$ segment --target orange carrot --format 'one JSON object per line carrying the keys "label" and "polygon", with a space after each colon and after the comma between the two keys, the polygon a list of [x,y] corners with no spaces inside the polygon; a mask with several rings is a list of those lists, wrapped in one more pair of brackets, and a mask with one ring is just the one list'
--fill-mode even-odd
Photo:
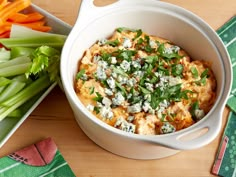
{"label": "orange carrot", "polygon": [[44,16],[38,12],[35,12],[25,13],[22,11],[31,5],[31,0],[0,0],[0,37],[8,37],[9,32],[10,34],[12,24],[16,24],[28,27],[34,30],[42,31],[43,32],[47,32],[51,30],[51,27],[46,25],[45,24]]}
{"label": "orange carrot", "polygon": [[27,14],[19,13],[16,13],[12,14],[12,15],[8,17],[7,21],[18,22],[18,21],[22,21],[27,18]]}
{"label": "orange carrot", "polygon": [[29,1],[31,0],[17,0],[13,1],[4,6],[0,11],[0,25],[2,25],[8,18],[10,16],[13,14],[14,14],[26,8],[27,7],[29,7],[31,2]]}
{"label": "orange carrot", "polygon": [[[10,36],[10,31],[7,31],[2,34],[0,34],[0,38],[9,38]],[[0,47],[2,47],[1,45]]]}
{"label": "orange carrot", "polygon": [[6,32],[11,30],[11,24],[3,24],[5,25],[1,25],[0,28],[0,34],[4,34]]}
{"label": "orange carrot", "polygon": [[6,32],[11,30],[12,23],[13,24],[15,24],[23,26],[30,28],[34,30],[45,32],[47,32],[51,30],[51,27],[45,25],[45,21],[43,20],[41,20],[39,21],[27,23],[19,23],[9,22],[5,22],[4,25],[0,25],[0,35],[5,33]]}
{"label": "orange carrot", "polygon": [[0,0],[0,10],[6,5],[8,4],[8,0]]}
{"label": "orange carrot", "polygon": [[8,18],[8,21],[10,21],[18,23],[25,23],[38,21],[44,18],[44,16],[38,12],[35,12],[27,14],[20,13],[16,13],[12,15]]}
{"label": "orange carrot", "polygon": [[16,24],[28,27],[34,30],[36,30],[46,32],[51,30],[51,27],[47,26],[45,26],[45,23],[47,23],[43,20],[38,21],[29,23],[14,23]]}

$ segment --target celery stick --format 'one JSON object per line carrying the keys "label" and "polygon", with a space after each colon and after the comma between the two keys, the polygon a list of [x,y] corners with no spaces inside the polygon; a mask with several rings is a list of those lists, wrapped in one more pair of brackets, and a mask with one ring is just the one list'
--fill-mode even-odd
{"label": "celery stick", "polygon": [[6,86],[0,86],[0,93],[4,90]]}
{"label": "celery stick", "polygon": [[10,82],[11,84],[11,80],[7,78],[3,77],[0,77],[0,87],[3,86],[5,86],[9,84]]}
{"label": "celery stick", "polygon": [[35,50],[34,48],[24,47],[12,47],[11,50],[11,58],[14,58],[22,56],[30,56],[33,51]]}
{"label": "celery stick", "polygon": [[12,84],[10,84],[1,92],[0,97],[0,102],[1,102],[13,96],[21,90],[23,89],[26,84],[22,82],[20,82],[16,80],[15,80],[10,83]]}
{"label": "celery stick", "polygon": [[57,34],[51,33],[40,32],[29,28],[18,25],[12,25],[10,36],[10,38],[4,38],[0,39],[0,43],[2,43],[5,47],[9,48],[16,47],[39,47],[45,45],[58,48],[62,48],[67,37],[66,35]]}
{"label": "celery stick", "polygon": [[67,37],[66,35],[51,33],[40,32],[40,31],[30,29],[30,28],[14,24],[13,24],[11,28],[10,37],[11,38],[31,38],[39,36],[40,37],[50,36],[54,36],[62,39],[66,39]]}
{"label": "celery stick", "polygon": [[[45,89],[51,85],[49,84],[51,84],[48,76],[46,75],[43,76],[33,82],[27,87],[13,97],[12,97],[5,101],[0,105],[2,106],[0,109],[0,121],[1,121],[9,115],[9,113],[10,113],[29,100],[37,94]],[[7,107],[4,107],[5,106]]]}
{"label": "celery stick", "polygon": [[5,49],[6,48],[0,48],[0,62],[4,62],[10,59],[11,58],[10,55],[11,52],[10,51]]}
{"label": "celery stick", "polygon": [[20,92],[18,93],[13,97],[12,97],[5,101],[1,103],[0,104],[1,106],[5,106],[10,107],[19,102],[22,100],[27,100],[32,97],[39,92],[46,88],[50,85],[50,81],[48,75],[44,75],[42,76],[30,84],[26,87]]}
{"label": "celery stick", "polygon": [[31,62],[31,59],[27,56],[23,56],[15,58],[14,58],[5,62],[0,63],[0,68],[6,68],[7,67],[16,65],[26,63]]}
{"label": "celery stick", "polygon": [[18,75],[13,78],[12,77],[12,81],[17,80],[15,81],[23,82],[27,84],[29,84],[33,81],[32,80],[29,76],[29,78],[26,77],[26,74],[21,74],[23,75]]}
{"label": "celery stick", "polygon": [[44,45],[53,47],[58,48],[62,48],[64,44],[65,40],[64,38],[59,38],[55,36],[45,36],[41,37],[37,36],[38,37],[27,38],[29,37],[15,38],[2,38],[0,39],[0,43],[2,43],[5,47],[9,48],[16,47],[35,47],[33,48],[39,47]]}
{"label": "celery stick", "polygon": [[25,63],[12,66],[4,68],[1,68],[0,71],[0,76],[6,77],[13,76],[21,74],[23,74],[28,70],[32,63],[33,62],[27,62],[29,63]]}
{"label": "celery stick", "polygon": [[9,113],[7,116],[12,118],[17,117],[22,117],[23,115],[23,113],[21,109],[19,108],[17,109],[16,109]]}

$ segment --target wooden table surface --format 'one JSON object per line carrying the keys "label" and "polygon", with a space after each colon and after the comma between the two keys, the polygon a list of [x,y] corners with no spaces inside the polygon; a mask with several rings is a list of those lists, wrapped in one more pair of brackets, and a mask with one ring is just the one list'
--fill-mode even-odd
{"label": "wooden table surface", "polygon": [[[64,94],[57,86],[35,110],[19,128],[0,150],[1,157],[26,146],[48,137],[52,137],[56,143],[60,151],[76,175],[80,177],[143,177],[148,176],[152,177],[157,176],[163,177],[172,176],[182,177],[186,176],[190,177],[215,176],[210,173],[221,137],[221,134],[210,144],[197,150],[183,151],[173,156],[167,158],[156,160],[135,160],[123,158],[112,154],[99,147],[90,140],[81,130],[77,124]],[[216,30],[234,15],[236,14],[236,5],[235,0],[207,0],[203,1],[191,0],[163,0],[181,6],[193,12],[205,20],[212,28]],[[48,11],[59,18],[72,25],[73,25],[76,19],[81,0],[43,0],[32,0],[32,2]],[[101,5],[112,2],[112,0],[96,0],[95,3]],[[223,131],[227,118],[228,111],[226,107],[224,114],[222,130]]]}

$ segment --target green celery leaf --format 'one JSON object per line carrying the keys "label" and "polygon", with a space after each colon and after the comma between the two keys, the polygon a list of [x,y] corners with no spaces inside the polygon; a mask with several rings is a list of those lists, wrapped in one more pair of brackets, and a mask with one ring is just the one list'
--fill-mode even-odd
{"label": "green celery leaf", "polygon": [[60,54],[59,50],[53,48],[48,46],[43,46],[36,48],[32,53],[30,57],[31,57],[32,61],[32,64],[30,68],[26,74],[27,77],[32,74],[35,75],[39,75],[43,73],[48,73],[51,81],[59,81],[59,72],[60,58]]}

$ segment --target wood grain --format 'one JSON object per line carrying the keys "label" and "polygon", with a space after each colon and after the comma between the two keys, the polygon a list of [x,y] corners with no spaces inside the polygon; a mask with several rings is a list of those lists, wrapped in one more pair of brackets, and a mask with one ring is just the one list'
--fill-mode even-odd
{"label": "wood grain", "polygon": [[[20,127],[0,150],[1,157],[26,146],[48,137],[52,137],[65,159],[69,164],[76,175],[80,177],[151,177],[155,176],[166,177],[204,177],[215,176],[210,173],[214,160],[222,133],[227,119],[228,109],[225,108],[223,121],[222,132],[213,142],[206,146],[199,149],[181,152],[173,156],[167,158],[156,160],[135,160],[123,158],[112,154],[95,145],[81,130],[74,119],[72,112],[64,94],[57,86],[35,110]],[[164,1],[178,5],[191,11],[199,16],[209,24],[215,31],[236,13],[236,5],[235,0],[230,0],[226,1],[222,0],[207,0],[203,1],[189,0],[166,0]],[[50,0],[32,0],[32,2],[48,11],[59,18],[72,25],[75,23],[81,1],[79,0],[69,0],[65,1],[61,0],[54,1]],[[115,0],[98,0],[94,3],[99,6],[113,2]]]}

